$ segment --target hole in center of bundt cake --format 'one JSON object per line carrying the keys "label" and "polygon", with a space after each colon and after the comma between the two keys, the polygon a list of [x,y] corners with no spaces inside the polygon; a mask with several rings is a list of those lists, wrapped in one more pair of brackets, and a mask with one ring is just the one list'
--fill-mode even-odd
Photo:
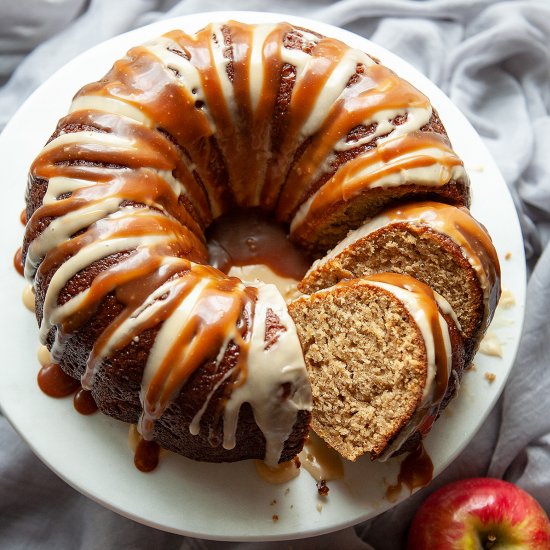
{"label": "hole in center of bundt cake", "polygon": [[236,276],[246,281],[260,280],[264,282],[276,284],[285,298],[290,298],[295,291],[296,283],[301,280],[312,263],[312,259],[308,253],[288,238],[288,225],[275,220],[271,214],[259,209],[237,209],[218,218],[206,230],[210,264],[227,274]]}

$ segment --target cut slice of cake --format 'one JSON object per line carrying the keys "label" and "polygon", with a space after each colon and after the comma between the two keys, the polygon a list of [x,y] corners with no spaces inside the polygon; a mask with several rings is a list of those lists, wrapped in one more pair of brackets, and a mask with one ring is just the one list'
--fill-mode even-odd
{"label": "cut slice of cake", "polygon": [[385,211],[358,229],[352,232],[335,248],[311,267],[299,286],[301,292],[308,293],[328,287],[342,280],[383,272],[392,272],[411,275],[431,287],[449,302],[457,316],[469,359],[473,357],[492,318],[500,296],[500,269],[497,254],[490,238],[484,227],[472,217],[467,209],[434,202],[423,202],[402,205]]}
{"label": "cut slice of cake", "polygon": [[384,273],[367,278],[353,279],[299,298],[289,305],[289,312],[296,325],[312,387],[313,399],[312,426],[315,432],[347,459],[354,460],[369,452],[372,458],[385,458],[406,447],[411,438],[416,441],[426,432],[456,389],[463,366],[462,342],[454,321],[455,316],[447,302],[422,283],[408,276],[391,273]]}

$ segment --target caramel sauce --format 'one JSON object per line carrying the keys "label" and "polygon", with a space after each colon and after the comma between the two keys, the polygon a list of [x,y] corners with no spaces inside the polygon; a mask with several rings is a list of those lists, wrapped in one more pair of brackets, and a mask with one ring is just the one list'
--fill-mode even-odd
{"label": "caramel sauce", "polygon": [[280,484],[285,483],[298,476],[300,472],[300,460],[296,457],[289,461],[281,463],[273,467],[267,465],[264,461],[258,460],[254,460],[257,473],[263,480],[271,484]]}
{"label": "caramel sauce", "polygon": [[37,377],[38,385],[43,392],[50,397],[59,398],[68,396],[74,393],[80,386],[80,382],[65,373],[57,363],[50,363],[41,367]]}
{"label": "caramel sauce", "polygon": [[76,411],[83,415],[88,415],[92,414],[98,410],[98,407],[92,395],[91,391],[85,390],[82,388],[75,393],[73,400],[73,404]]}
{"label": "caramel sauce", "polygon": [[19,274],[19,275],[24,276],[24,268],[22,256],[22,249],[18,248],[14,256],[13,260],[13,264],[16,270]]}
{"label": "caramel sauce", "polygon": [[433,476],[433,464],[422,443],[420,443],[418,447],[407,455],[401,463],[396,485],[389,485],[386,491],[386,498],[391,502],[395,502],[401,492],[404,484],[412,495],[413,490],[419,488],[426,486],[431,480]]}
{"label": "caramel sauce", "polygon": [[157,466],[159,462],[160,446],[154,441],[148,441],[140,438],[137,444],[134,457],[134,463],[137,469],[145,473],[153,471]]}
{"label": "caramel sauce", "polygon": [[279,276],[296,280],[301,280],[311,265],[311,260],[306,253],[291,242],[288,238],[288,229],[286,225],[275,221],[267,214],[259,210],[238,210],[216,219],[206,232],[208,242],[209,260],[211,264],[227,274],[232,267],[263,264],[268,267]]}
{"label": "caramel sauce", "polygon": [[341,456],[318,436],[314,432],[310,431],[310,433],[299,456],[303,468],[318,482],[342,479],[344,476],[344,470]]}

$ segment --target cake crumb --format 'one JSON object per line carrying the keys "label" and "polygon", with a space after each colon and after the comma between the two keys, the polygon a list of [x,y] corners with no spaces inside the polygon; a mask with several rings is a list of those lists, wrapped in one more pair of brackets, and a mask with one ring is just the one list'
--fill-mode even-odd
{"label": "cake crumb", "polygon": [[510,260],[512,258],[512,254],[511,252],[507,252],[505,255],[505,259],[508,260]]}
{"label": "cake crumb", "polygon": [[272,506],[273,506],[277,503],[276,499],[273,499],[270,504]]}
{"label": "cake crumb", "polygon": [[287,487],[284,493],[284,495],[288,495],[290,491],[290,489],[291,488]]}
{"label": "cake crumb", "polygon": [[325,480],[322,480],[316,483],[316,484],[319,496],[325,497],[327,496],[329,492],[329,488],[327,485]]}
{"label": "cake crumb", "polygon": [[516,304],[516,301],[514,296],[512,292],[508,289],[503,288],[501,296],[499,302],[499,307],[506,309],[510,308]]}
{"label": "cake crumb", "polygon": [[321,503],[317,503],[316,508],[316,510],[320,513],[322,510],[323,509],[323,505]]}
{"label": "cake crumb", "polygon": [[497,336],[492,331],[487,332],[480,345],[479,350],[482,353],[486,355],[498,357],[502,357],[502,347],[500,342]]}
{"label": "cake crumb", "polygon": [[496,378],[496,376],[495,374],[490,372],[486,372],[484,375],[485,379],[490,383],[493,383]]}
{"label": "cake crumb", "polygon": [[276,514],[275,513],[272,517],[272,521],[275,522],[277,522],[279,520],[279,516]]}

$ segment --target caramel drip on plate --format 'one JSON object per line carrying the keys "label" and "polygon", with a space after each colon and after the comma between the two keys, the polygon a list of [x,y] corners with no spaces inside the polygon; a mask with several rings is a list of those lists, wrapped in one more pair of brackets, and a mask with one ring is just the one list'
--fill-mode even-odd
{"label": "caramel drip on plate", "polygon": [[400,471],[395,485],[388,486],[386,493],[386,498],[391,502],[395,502],[402,490],[404,484],[411,493],[416,489],[426,486],[432,479],[433,475],[433,464],[430,457],[421,443],[417,448],[406,455],[400,466]]}
{"label": "caramel drip on plate", "polygon": [[88,415],[92,414],[98,410],[98,407],[90,391],[85,390],[82,388],[75,393],[73,400],[73,404],[76,411],[83,415]]}
{"label": "caramel drip on plate", "polygon": [[140,438],[135,451],[134,458],[134,463],[137,469],[145,473],[155,470],[159,463],[160,447],[155,441],[150,441]]}
{"label": "caramel drip on plate", "polygon": [[13,259],[13,263],[14,267],[18,273],[22,276],[24,275],[24,269],[22,255],[22,249],[18,248],[15,254]]}
{"label": "caramel drip on plate", "polygon": [[71,377],[64,372],[58,364],[54,363],[50,363],[41,367],[37,379],[40,389],[48,396],[56,398],[66,397],[74,393],[80,386],[80,382]]}

